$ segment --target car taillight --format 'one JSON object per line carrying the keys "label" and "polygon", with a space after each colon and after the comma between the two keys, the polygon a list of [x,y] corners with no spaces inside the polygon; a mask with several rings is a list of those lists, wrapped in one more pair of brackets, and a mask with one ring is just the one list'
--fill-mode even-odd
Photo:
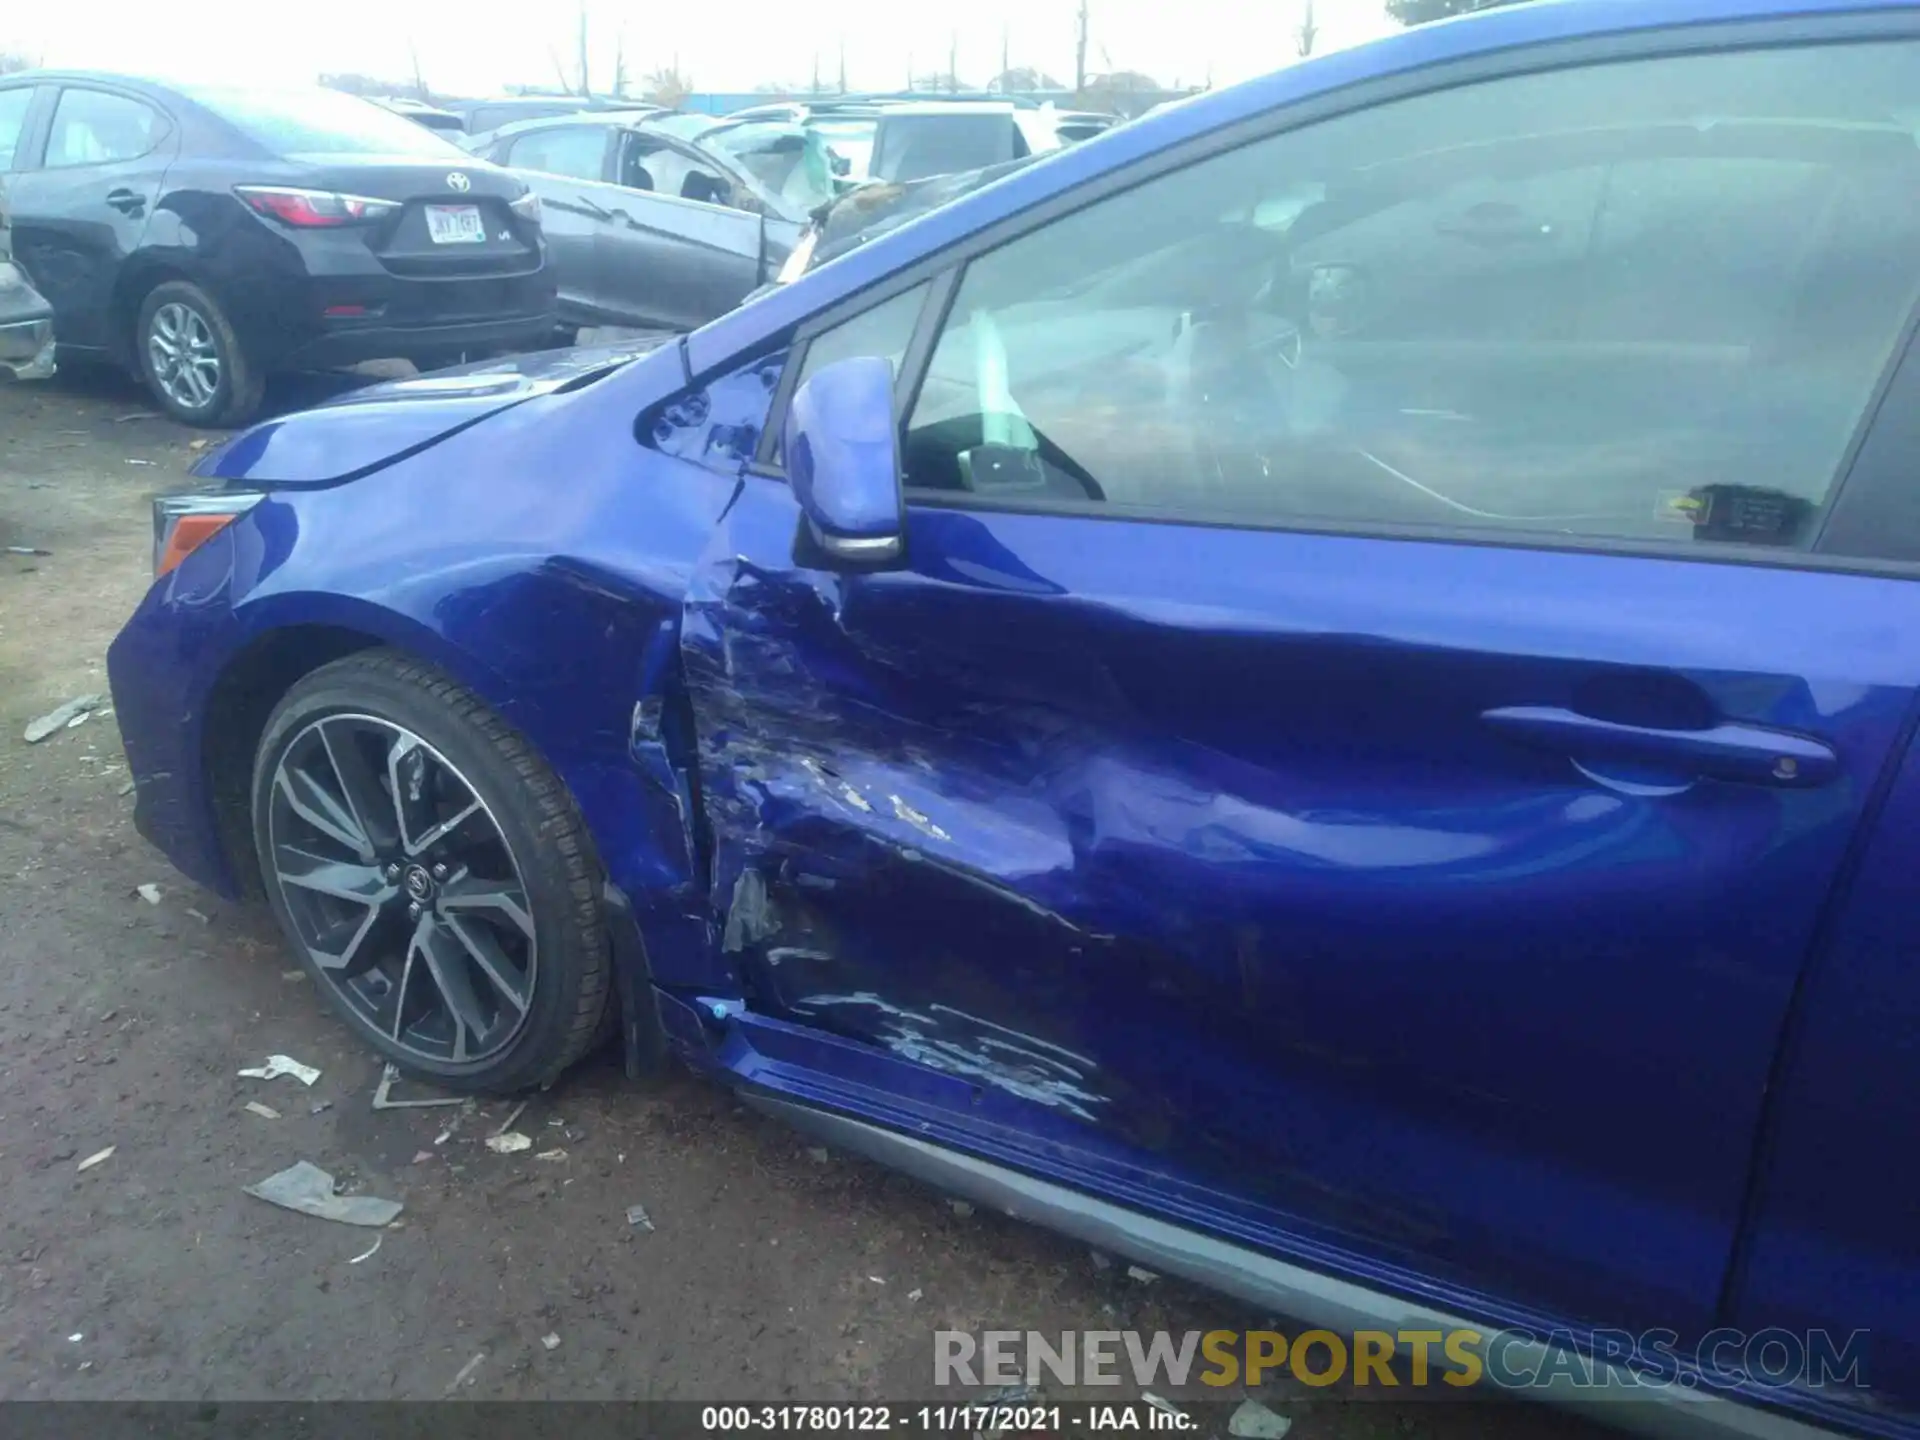
{"label": "car taillight", "polygon": [[256,212],[297,228],[325,228],[367,223],[380,219],[401,208],[398,202],[337,193],[285,187],[237,186],[234,191]]}
{"label": "car taillight", "polygon": [[536,193],[530,191],[525,195],[510,202],[510,208],[517,214],[536,224],[540,223],[542,210],[540,196]]}
{"label": "car taillight", "polygon": [[265,498],[260,492],[222,492],[202,494],[190,493],[158,496],[153,500],[153,566],[156,579],[171,572],[193,552]]}

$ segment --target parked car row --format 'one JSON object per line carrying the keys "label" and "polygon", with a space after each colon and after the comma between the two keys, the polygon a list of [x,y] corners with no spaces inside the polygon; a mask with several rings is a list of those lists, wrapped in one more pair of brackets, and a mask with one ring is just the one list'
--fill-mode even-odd
{"label": "parked car row", "polygon": [[401,357],[429,369],[492,350],[540,348],[555,336],[554,281],[541,231],[539,199],[523,181],[466,153],[429,130],[363,101],[323,89],[188,88],[105,74],[41,72],[0,80],[0,154],[13,210],[15,260],[51,303],[61,353],[110,360],[143,377],[159,405],[188,424],[232,425],[255,413],[267,374],[281,370]]}
{"label": "parked car row", "polygon": [[[779,275],[813,218],[849,190],[1048,153],[1090,117],[1003,102],[825,102],[719,117],[573,97],[516,97],[443,109],[397,98],[370,102],[323,89],[178,86],[112,74],[41,72],[0,79],[0,168],[15,207],[14,270],[0,272],[0,297],[19,311],[30,280],[47,303],[61,354],[112,361],[139,375],[169,414],[194,425],[239,425],[257,410],[266,376],[277,371],[399,357],[429,369],[488,354],[564,344],[581,326],[688,327],[721,315]],[[6,343],[12,369],[38,373],[46,316],[23,311]]]}

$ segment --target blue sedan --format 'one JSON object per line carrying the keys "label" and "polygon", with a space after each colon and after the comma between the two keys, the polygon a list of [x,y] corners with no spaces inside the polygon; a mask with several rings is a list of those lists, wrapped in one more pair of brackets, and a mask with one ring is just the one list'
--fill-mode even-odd
{"label": "blue sedan", "polygon": [[1920,8],[1836,0],[1563,0],[1426,27],[1199,98],[1017,171],[693,332],[397,383],[239,434],[156,508],[156,583],[109,656],[142,832],[203,885],[264,898],[328,1001],[367,1044],[411,1074],[473,1092],[536,1087],[616,1035],[636,1076],[674,1056],[812,1131],[961,1193],[1310,1322],[1482,1335],[1487,1378],[1611,1413],[1787,1437],[1806,1428],[1920,1436],[1920,938],[1913,877],[1920,862],[1920,357]]}

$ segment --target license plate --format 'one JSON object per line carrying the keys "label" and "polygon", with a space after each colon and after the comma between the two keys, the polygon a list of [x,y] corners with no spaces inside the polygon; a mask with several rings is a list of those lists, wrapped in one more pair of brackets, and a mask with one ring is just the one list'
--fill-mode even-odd
{"label": "license plate", "polygon": [[478,206],[472,205],[431,205],[425,208],[431,241],[438,244],[485,243],[486,235]]}

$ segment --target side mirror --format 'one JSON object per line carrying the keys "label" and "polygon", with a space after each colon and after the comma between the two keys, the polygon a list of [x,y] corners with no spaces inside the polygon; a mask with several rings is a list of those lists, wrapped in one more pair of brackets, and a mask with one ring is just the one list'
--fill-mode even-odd
{"label": "side mirror", "polygon": [[812,542],[827,559],[859,567],[898,560],[905,546],[897,428],[894,417],[892,364],[883,357],[852,357],[822,367],[799,387],[789,406],[783,430],[784,466]]}

